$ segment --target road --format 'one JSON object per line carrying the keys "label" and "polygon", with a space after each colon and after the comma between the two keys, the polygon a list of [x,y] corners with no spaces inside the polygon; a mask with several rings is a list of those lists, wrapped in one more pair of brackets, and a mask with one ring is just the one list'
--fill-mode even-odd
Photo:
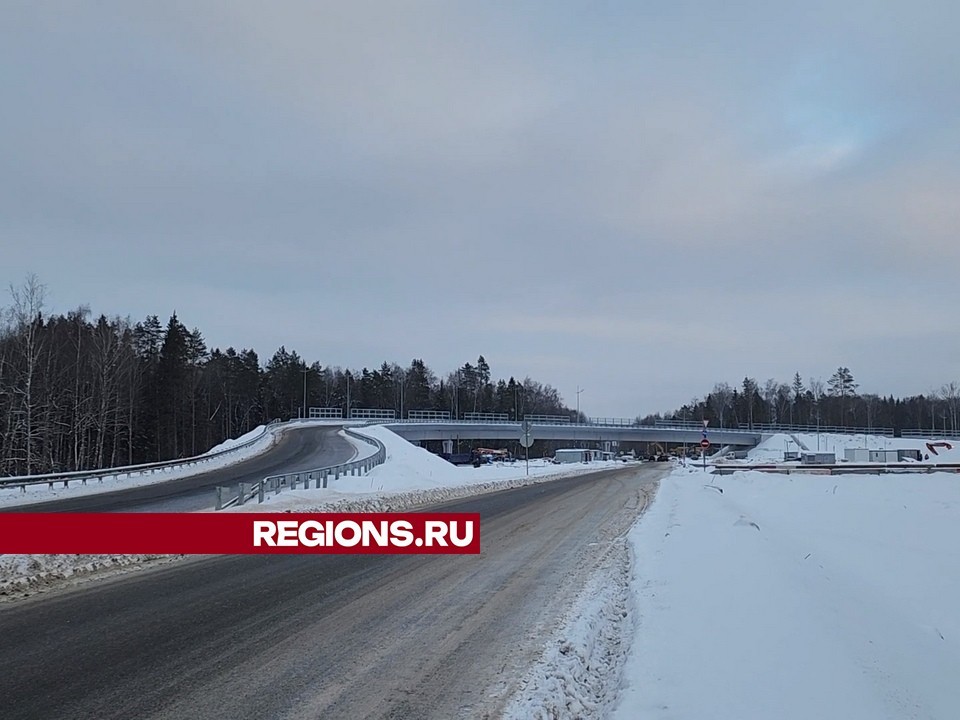
{"label": "road", "polygon": [[269,475],[310,469],[347,462],[355,455],[355,448],[349,441],[336,433],[342,428],[335,426],[315,426],[285,430],[277,442],[269,451],[235,464],[189,477],[113,492],[87,495],[34,504],[6,507],[2,512],[91,512],[95,511],[150,512],[188,512],[213,508],[215,501],[215,487],[219,485],[236,485],[241,482],[255,482]]}
{"label": "road", "polygon": [[230,556],[193,559],[0,606],[0,699],[4,720],[50,718],[254,719],[345,718],[495,718],[516,688],[516,678],[537,657],[564,610],[612,543],[617,543],[649,501],[664,468],[652,465],[605,471],[502,492],[445,505],[443,510],[480,512],[482,553],[476,556]]}

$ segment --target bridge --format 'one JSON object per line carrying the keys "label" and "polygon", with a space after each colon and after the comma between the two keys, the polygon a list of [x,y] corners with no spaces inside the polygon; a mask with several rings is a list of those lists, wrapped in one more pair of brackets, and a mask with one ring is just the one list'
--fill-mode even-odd
{"label": "bridge", "polygon": [[[700,443],[703,427],[701,423],[684,423],[648,425],[638,425],[631,421],[594,421],[579,423],[531,419],[533,439],[568,442],[603,442],[607,441],[626,442],[654,442],[672,446]],[[415,443],[431,440],[484,440],[517,441],[521,434],[521,422],[497,421],[498,422],[442,419],[430,421],[418,420],[392,420],[381,424],[408,441]],[[753,447],[761,441],[761,433],[755,430],[708,428],[708,438],[714,446]]]}

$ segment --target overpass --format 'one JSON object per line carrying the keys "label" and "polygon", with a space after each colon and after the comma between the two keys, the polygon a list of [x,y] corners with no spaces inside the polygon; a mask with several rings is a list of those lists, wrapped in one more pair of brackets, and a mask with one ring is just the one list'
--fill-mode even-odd
{"label": "overpass", "polygon": [[[602,442],[606,441],[629,442],[654,442],[671,446],[700,443],[703,425],[690,423],[647,425],[637,425],[629,421],[618,422],[558,423],[532,421],[532,434],[534,439],[567,442]],[[521,422],[496,422],[453,420],[391,420],[380,423],[412,443],[431,440],[484,440],[517,441],[521,434]],[[752,447],[761,442],[761,432],[753,430],[708,428],[708,438],[714,446],[729,446]]]}

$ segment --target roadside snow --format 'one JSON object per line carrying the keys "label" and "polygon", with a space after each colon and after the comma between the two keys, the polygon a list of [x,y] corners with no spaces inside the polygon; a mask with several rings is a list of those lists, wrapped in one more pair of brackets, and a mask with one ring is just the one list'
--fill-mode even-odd
{"label": "roadside snow", "polygon": [[635,555],[633,591],[638,609],[637,627],[624,675],[624,687],[614,718],[753,718],[862,720],[960,717],[960,559],[960,483],[954,474],[871,476],[781,476],[749,471],[716,478],[690,468],[680,468],[663,480],[655,502],[629,535]]}
{"label": "roadside snow", "polygon": [[551,639],[543,655],[520,682],[520,689],[504,713],[503,720],[550,720],[564,718],[583,720],[606,717],[617,699],[618,687],[629,646],[627,642],[634,632],[634,601],[629,584],[631,560],[626,544],[618,542],[613,546],[605,562],[592,576],[574,604],[557,636]]}

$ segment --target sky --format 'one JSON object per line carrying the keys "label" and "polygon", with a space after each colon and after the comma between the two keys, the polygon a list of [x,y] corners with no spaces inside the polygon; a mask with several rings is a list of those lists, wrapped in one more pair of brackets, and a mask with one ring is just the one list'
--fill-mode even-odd
{"label": "sky", "polygon": [[441,374],[484,355],[495,377],[528,376],[555,386],[568,404],[594,417],[627,417],[674,409],[723,381],[827,378],[840,366],[850,367],[863,392],[918,394],[960,378],[957,331],[960,206],[960,4],[945,1],[672,2],[68,2],[3,2],[0,22],[0,283],[18,285],[32,272],[48,287],[47,308],[59,313],[87,304],[95,314],[170,317],[202,330],[209,347],[255,347],[265,361],[281,344],[325,365],[357,368],[419,357]]}

